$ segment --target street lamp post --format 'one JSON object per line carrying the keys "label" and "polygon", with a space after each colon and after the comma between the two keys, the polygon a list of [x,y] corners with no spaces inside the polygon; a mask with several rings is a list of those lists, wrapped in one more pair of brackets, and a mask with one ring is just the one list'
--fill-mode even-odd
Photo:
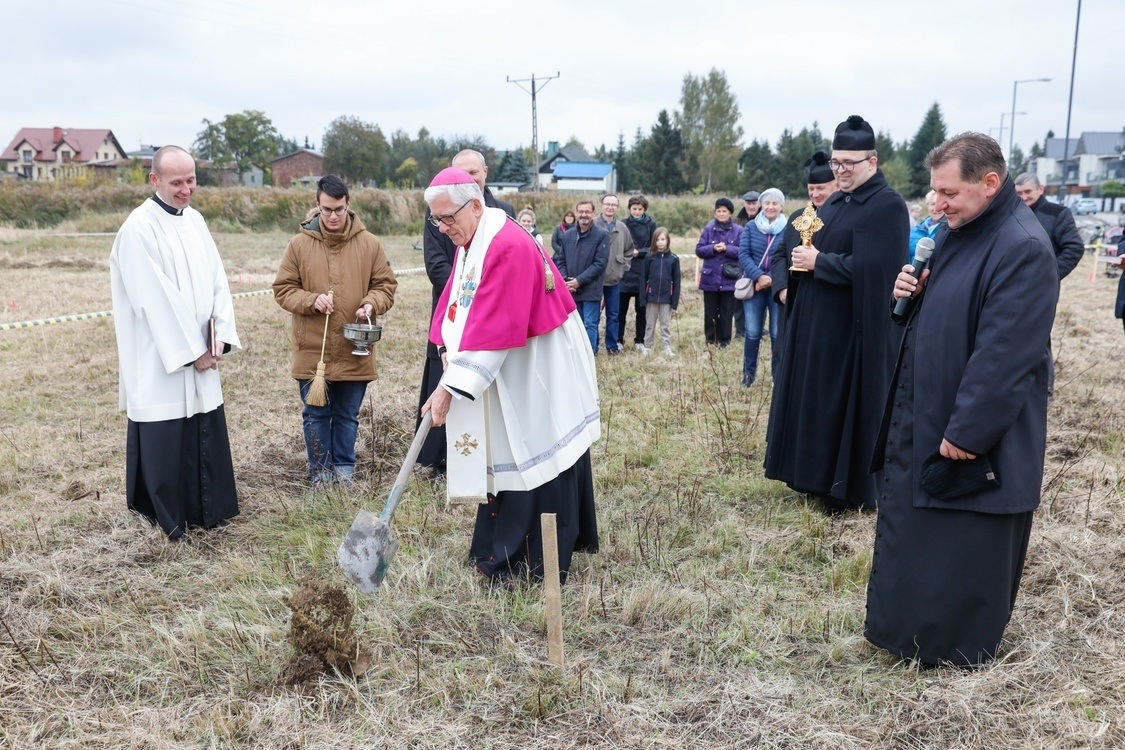
{"label": "street lamp post", "polygon": [[1016,114],[1016,103],[1017,89],[1019,84],[1029,82],[1050,82],[1052,78],[1038,78],[1032,79],[1015,80],[1013,86],[1013,98],[1011,112],[1011,118],[1009,121],[1009,133],[1010,137],[1009,142],[1008,158],[1010,159],[1014,143],[1014,118]]}
{"label": "street lamp post", "polygon": [[[997,138],[998,143],[1002,144],[1003,134],[1003,130],[1005,129],[1004,118],[1013,113],[1003,112],[1001,114],[1001,120],[999,129],[998,140]],[[1015,112],[1014,115],[1026,115],[1027,111],[1022,111],[1020,112]],[[1011,120],[1007,128],[1011,129]],[[1009,151],[1008,157],[1010,160],[1011,155]],[[990,133],[994,129],[990,128]]]}

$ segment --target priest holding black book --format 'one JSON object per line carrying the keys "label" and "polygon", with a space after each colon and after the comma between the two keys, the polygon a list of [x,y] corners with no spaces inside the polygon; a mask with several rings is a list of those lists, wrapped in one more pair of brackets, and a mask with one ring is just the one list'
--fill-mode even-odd
{"label": "priest holding black book", "polygon": [[218,368],[224,353],[240,346],[225,269],[203,217],[189,205],[197,185],[194,159],[180,147],[166,146],[155,153],[150,178],[156,193],[130,214],[116,236],[110,258],[112,299],[119,358],[119,409],[127,412],[126,493],[128,507],[159,526],[171,539],[179,539],[189,527],[213,527],[239,513]]}

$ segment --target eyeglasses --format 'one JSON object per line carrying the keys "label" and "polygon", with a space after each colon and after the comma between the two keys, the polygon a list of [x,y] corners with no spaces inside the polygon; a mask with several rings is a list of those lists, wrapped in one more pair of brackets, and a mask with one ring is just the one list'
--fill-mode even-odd
{"label": "eyeglasses", "polygon": [[447,226],[453,226],[456,222],[455,216],[474,199],[470,199],[461,205],[457,210],[450,214],[440,216],[432,215],[427,219],[433,227],[440,227],[441,223]]}
{"label": "eyeglasses", "polygon": [[348,206],[346,203],[345,205],[334,208],[319,207],[319,211],[323,216],[328,217],[335,215],[342,216],[346,214],[348,210]]}
{"label": "eyeglasses", "polygon": [[833,159],[828,162],[828,165],[832,171],[851,171],[858,164],[868,161],[871,157],[858,160],[839,160]]}

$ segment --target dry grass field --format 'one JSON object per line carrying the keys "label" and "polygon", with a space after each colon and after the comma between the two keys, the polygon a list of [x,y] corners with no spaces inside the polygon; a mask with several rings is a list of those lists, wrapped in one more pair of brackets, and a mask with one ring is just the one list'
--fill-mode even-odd
{"label": "dry grass field", "polygon": [[[288,375],[288,318],[267,295],[239,298],[235,304],[244,350],[224,360],[222,372],[242,513],[229,526],[172,543],[124,508],[125,418],[118,411],[113,320],[89,320],[0,332],[0,746],[18,748],[346,748],[1111,748],[1125,746],[1125,429],[1125,339],[1112,311],[1116,281],[1090,274],[1090,258],[1065,282],[1054,334],[1058,389],[1051,411],[1047,470],[1023,585],[999,660],[979,671],[919,670],[869,646],[861,636],[874,518],[870,513],[827,519],[760,474],[769,384],[740,389],[741,348],[712,352],[702,346],[701,298],[689,290],[673,326],[678,358],[599,357],[604,435],[593,451],[603,552],[579,557],[563,595],[567,667],[548,665],[539,588],[489,592],[465,563],[474,511],[445,505],[442,487],[419,471],[393,523],[402,545],[378,597],[360,597],[335,566],[335,550],[359,507],[380,509],[411,436],[431,293],[424,275],[404,275],[378,349],[380,373],[361,412],[359,487],[315,493],[306,490],[297,388]],[[0,229],[0,323],[109,309],[108,236],[54,236],[31,230]],[[354,676],[331,670],[299,685],[286,685],[281,674],[294,655],[287,602],[305,577],[347,590],[357,608],[352,625],[367,654]],[[287,238],[281,234],[224,234],[217,236],[235,292],[268,289]],[[412,237],[385,241],[396,269],[422,265]],[[121,217],[53,230],[105,231]],[[674,249],[689,254],[694,242],[683,237]]]}

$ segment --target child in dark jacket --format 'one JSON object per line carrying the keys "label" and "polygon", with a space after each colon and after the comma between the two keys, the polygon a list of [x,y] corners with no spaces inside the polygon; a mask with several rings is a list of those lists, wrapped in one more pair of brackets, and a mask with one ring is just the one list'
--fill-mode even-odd
{"label": "child in dark jacket", "polygon": [[655,326],[659,323],[664,354],[668,356],[675,356],[672,348],[671,333],[671,319],[673,311],[678,308],[681,285],[681,274],[679,257],[671,251],[669,231],[661,226],[652,235],[652,248],[646,260],[645,269],[644,303],[646,307],[645,354],[653,349]]}

